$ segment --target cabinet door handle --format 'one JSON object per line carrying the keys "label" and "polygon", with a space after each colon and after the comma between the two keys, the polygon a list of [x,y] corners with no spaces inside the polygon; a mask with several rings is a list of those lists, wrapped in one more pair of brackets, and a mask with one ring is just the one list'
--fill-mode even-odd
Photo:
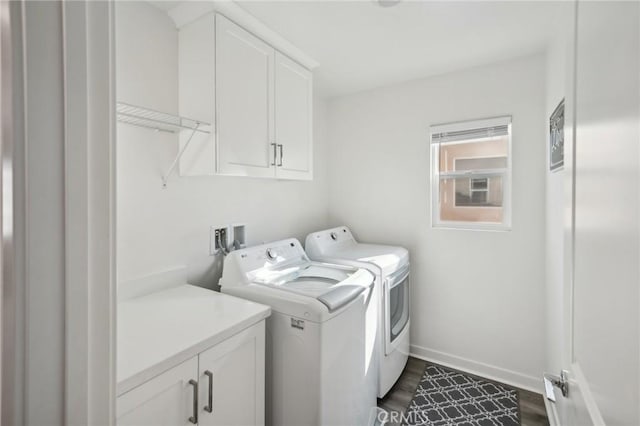
{"label": "cabinet door handle", "polygon": [[208,405],[204,407],[204,410],[208,412],[208,413],[212,413],[213,409],[213,374],[211,371],[207,370],[204,374],[208,377]]}
{"label": "cabinet door handle", "polygon": [[273,146],[273,161],[271,164],[272,166],[276,166],[277,148],[277,147],[276,143],[272,143],[269,145]]}
{"label": "cabinet door handle", "polygon": [[277,146],[279,147],[280,153],[280,160],[278,166],[282,166],[283,164],[283,144],[278,144]]}
{"label": "cabinet door handle", "polygon": [[188,381],[188,383],[193,386],[193,415],[188,419],[190,423],[197,424],[198,422],[198,382],[192,379]]}

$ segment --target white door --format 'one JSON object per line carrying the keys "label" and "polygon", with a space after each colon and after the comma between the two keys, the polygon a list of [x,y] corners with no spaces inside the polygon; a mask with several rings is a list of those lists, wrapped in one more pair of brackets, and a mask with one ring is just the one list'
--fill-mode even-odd
{"label": "white door", "polygon": [[[550,404],[550,420],[565,425],[640,425],[639,401],[640,359],[639,343],[640,261],[639,205],[640,191],[640,92],[639,41],[640,5],[636,2],[579,2],[577,10],[575,93],[568,105],[565,160],[568,188],[567,199],[574,201],[564,209],[571,214],[566,222],[565,257],[565,341],[564,365],[569,375],[569,394],[565,399],[556,389],[557,404]],[[575,119],[575,133],[569,125]]]}
{"label": "white door", "polygon": [[230,338],[199,355],[200,408],[198,421],[200,425],[235,426],[245,426],[264,425],[265,400],[265,321],[258,324]]}
{"label": "white door", "polygon": [[275,62],[275,110],[277,154],[277,177],[287,179],[312,179],[312,72],[280,53],[276,51]]}
{"label": "white door", "polygon": [[118,397],[116,405],[116,421],[118,426],[169,426],[188,425],[196,423],[195,394],[197,387],[196,381],[198,370],[198,359],[194,357]]}
{"label": "white door", "polygon": [[273,96],[273,79],[275,50],[269,45],[221,15],[216,14],[216,64],[215,87],[216,95],[217,173],[222,174],[261,177],[275,177],[275,141]]}

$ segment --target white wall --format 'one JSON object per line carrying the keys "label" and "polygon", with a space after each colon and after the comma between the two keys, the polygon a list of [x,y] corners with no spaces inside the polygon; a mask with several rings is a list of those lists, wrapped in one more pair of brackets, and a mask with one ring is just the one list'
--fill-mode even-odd
{"label": "white wall", "polygon": [[[237,177],[171,177],[165,190],[161,186],[161,175],[175,157],[178,148],[177,137],[118,123],[117,160],[117,240],[118,283],[183,265],[189,268],[190,281],[212,288],[220,273],[221,258],[209,256],[209,226],[245,223],[247,227],[247,244],[295,236],[303,241],[307,233],[327,226],[328,186],[324,137],[325,103],[317,99],[315,103],[314,132],[314,180],[310,182],[266,180]],[[119,2],[116,6],[116,28],[117,100],[177,114],[178,103],[178,34],[172,21],[160,10],[141,2]]]}
{"label": "white wall", "polygon": [[[332,225],[348,224],[360,240],[402,245],[410,250],[412,260],[411,331],[412,352],[416,355],[519,385],[538,390],[545,357],[545,125],[545,56],[538,55],[508,62],[420,80],[335,99],[329,102],[330,221]],[[510,232],[493,232],[432,229],[430,213],[430,179],[428,130],[431,124],[490,117],[507,114],[513,116],[513,226]]]}

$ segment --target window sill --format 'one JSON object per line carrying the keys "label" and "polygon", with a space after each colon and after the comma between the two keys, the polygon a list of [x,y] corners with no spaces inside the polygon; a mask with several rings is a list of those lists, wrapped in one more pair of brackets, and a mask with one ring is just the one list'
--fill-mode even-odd
{"label": "window sill", "polygon": [[460,223],[456,222],[440,222],[438,223],[432,224],[432,229],[451,230],[481,231],[500,232],[508,232],[512,229],[510,225],[501,224],[485,223],[474,223],[464,222]]}

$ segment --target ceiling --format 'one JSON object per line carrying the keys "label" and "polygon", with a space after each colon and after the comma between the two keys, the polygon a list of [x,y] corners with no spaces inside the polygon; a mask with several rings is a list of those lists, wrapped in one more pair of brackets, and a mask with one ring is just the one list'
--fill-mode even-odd
{"label": "ceiling", "polygon": [[148,4],[149,3],[158,8],[166,12],[167,12],[173,8],[176,7],[181,4],[181,1],[159,0],[148,0]]}
{"label": "ceiling", "polygon": [[[390,7],[381,7],[375,0],[347,1],[238,1],[240,6],[318,61],[321,65],[314,73],[317,89],[323,97],[338,96],[405,81],[501,61],[542,51],[559,27],[559,2],[535,1],[416,1],[404,0]],[[155,2],[168,9],[178,2]]]}

